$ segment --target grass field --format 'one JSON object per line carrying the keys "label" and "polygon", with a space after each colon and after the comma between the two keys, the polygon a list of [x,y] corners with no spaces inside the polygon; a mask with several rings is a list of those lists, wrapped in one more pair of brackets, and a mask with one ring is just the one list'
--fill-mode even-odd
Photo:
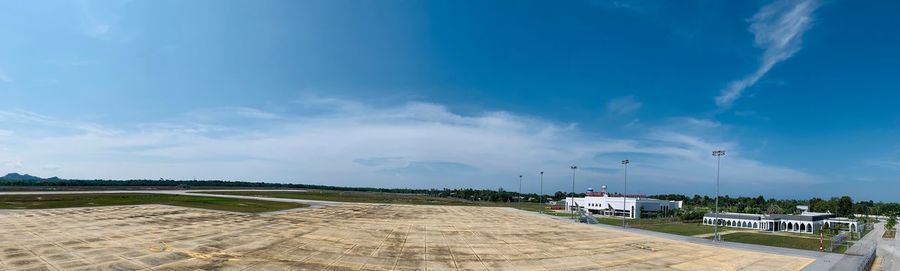
{"label": "grass field", "polygon": [[391,193],[367,192],[344,191],[322,190],[310,190],[306,192],[286,191],[225,191],[203,192],[201,193],[208,194],[237,195],[297,199],[344,202],[371,203],[402,204],[427,205],[477,205],[469,201],[457,199],[436,197],[423,195]]}
{"label": "grass field", "polygon": [[[820,240],[812,238],[795,237],[762,233],[739,232],[735,233],[727,234],[722,237],[724,241],[742,243],[763,245],[770,246],[790,248],[818,251],[820,246]],[[846,246],[842,246],[837,248],[835,252],[841,253],[846,250]],[[825,240],[823,245],[827,248],[830,244],[830,240]]]}
{"label": "grass field", "polygon": [[133,193],[124,193],[122,194],[55,194],[33,195],[0,195],[0,209],[34,209],[80,207],[127,205],[152,204],[159,204],[208,209],[251,213],[266,212],[305,207],[308,205],[296,203],[253,200],[212,197]]}
{"label": "grass field", "polygon": [[197,194],[217,194],[283,198],[343,202],[397,204],[428,205],[465,206],[504,207],[514,208],[534,212],[539,212],[545,209],[548,214],[565,217],[571,217],[570,213],[552,213],[537,203],[521,202],[523,203],[509,202],[495,202],[471,201],[460,199],[411,194],[345,191],[323,190],[310,190],[306,192],[288,191],[223,191],[197,192]]}
{"label": "grass field", "polygon": [[[642,229],[646,230],[674,234],[688,236],[703,234],[713,233],[714,229],[711,227],[703,225],[699,223],[686,223],[675,221],[671,221],[663,219],[628,219],[627,223],[629,227]],[[603,224],[615,226],[622,226],[622,218],[604,217],[598,217],[598,221]]]}
{"label": "grass field", "polygon": [[674,234],[688,236],[692,236],[702,234],[709,234],[714,233],[714,228],[709,226],[703,225],[699,223],[688,223],[674,222],[676,223],[659,224],[655,224],[635,226],[635,228],[638,228],[646,230],[661,232]]}

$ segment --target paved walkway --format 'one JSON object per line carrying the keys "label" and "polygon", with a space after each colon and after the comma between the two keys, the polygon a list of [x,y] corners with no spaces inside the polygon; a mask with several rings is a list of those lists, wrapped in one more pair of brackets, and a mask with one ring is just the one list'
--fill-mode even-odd
{"label": "paved walkway", "polygon": [[[723,235],[740,232],[750,232],[746,230],[723,230],[719,232],[720,237],[722,235]],[[709,233],[707,234],[702,234],[694,235],[691,237],[698,238],[704,238],[711,237],[715,235],[715,233]]]}
{"label": "paved walkway", "polygon": [[875,237],[877,244],[877,254],[882,261],[881,266],[883,271],[900,271],[900,238],[895,238],[892,240],[887,240],[882,238],[884,230],[884,222],[883,222],[876,225],[876,230],[869,234],[872,235],[878,233]]}

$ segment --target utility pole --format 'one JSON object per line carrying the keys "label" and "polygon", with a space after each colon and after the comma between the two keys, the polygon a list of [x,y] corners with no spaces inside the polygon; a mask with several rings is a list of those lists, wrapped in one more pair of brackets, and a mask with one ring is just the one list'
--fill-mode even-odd
{"label": "utility pole", "polygon": [[712,155],[717,157],[717,165],[716,186],[716,190],[715,211],[716,215],[715,216],[716,219],[714,241],[721,241],[718,229],[719,217],[719,210],[718,206],[719,198],[719,190],[720,168],[720,164],[721,156],[725,156],[725,150],[717,150],[712,152]]}
{"label": "utility pole", "polygon": [[[625,228],[626,226],[626,217],[624,212],[627,208],[627,201],[626,203],[627,195],[627,165],[631,162],[627,159],[621,161],[622,164],[624,168],[624,185],[623,204],[622,223],[622,227]],[[633,212],[629,214],[634,216]]]}
{"label": "utility pole", "polygon": [[519,175],[519,192],[517,204],[517,208],[521,210],[522,192],[522,181],[523,175]]}
{"label": "utility pole", "polygon": [[540,203],[540,207],[541,207],[540,213],[543,213],[544,209],[544,202],[543,183],[543,177],[544,173],[542,170],[540,173],[540,194],[539,196],[541,205]]}
{"label": "utility pole", "polygon": [[571,210],[573,220],[576,220],[575,213],[575,186],[575,173],[578,167],[575,165],[570,166],[570,169],[571,167],[573,173],[572,178],[573,182],[572,183],[572,203],[570,208]]}

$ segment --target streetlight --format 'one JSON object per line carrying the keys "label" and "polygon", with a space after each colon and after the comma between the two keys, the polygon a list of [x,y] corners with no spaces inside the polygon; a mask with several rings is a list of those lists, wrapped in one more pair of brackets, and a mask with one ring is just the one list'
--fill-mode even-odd
{"label": "streetlight", "polygon": [[719,218],[719,211],[718,207],[719,195],[719,189],[720,167],[720,162],[721,156],[725,156],[725,150],[716,150],[712,152],[712,155],[717,157],[717,165],[716,188],[716,192],[715,211],[716,215],[715,216],[715,230],[714,241],[721,241],[718,230]]}
{"label": "streetlight", "polygon": [[573,170],[572,180],[573,178],[572,187],[572,203],[570,207],[570,208],[572,212],[572,216],[573,220],[576,220],[575,213],[574,204],[575,206],[575,173],[578,167],[575,165],[569,166],[571,167],[569,168]]}
{"label": "streetlight", "polygon": [[625,182],[624,187],[623,204],[622,225],[624,229],[626,226],[626,219],[624,211],[628,208],[626,207],[627,191],[627,165],[631,162],[627,159],[621,161],[622,166],[623,164],[624,170],[624,178]]}
{"label": "streetlight", "polygon": [[519,192],[517,204],[519,209],[521,209],[522,193],[522,180],[523,176],[521,175],[519,175]]}
{"label": "streetlight", "polygon": [[540,193],[539,197],[541,205],[540,203],[540,207],[541,207],[540,213],[543,213],[544,207],[544,202],[543,195],[544,197],[543,190],[543,177],[544,173],[542,170],[540,173]]}

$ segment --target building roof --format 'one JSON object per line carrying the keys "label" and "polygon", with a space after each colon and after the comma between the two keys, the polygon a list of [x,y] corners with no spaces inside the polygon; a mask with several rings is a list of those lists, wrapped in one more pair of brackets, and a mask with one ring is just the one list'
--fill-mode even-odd
{"label": "building roof", "polygon": [[[719,219],[720,218],[733,219],[756,220],[760,220],[762,216],[763,215],[754,214],[734,213],[730,213],[724,212],[718,214]],[[716,217],[716,213],[710,212],[705,214],[705,217]]]}
{"label": "building roof", "polygon": [[[832,214],[809,214],[809,213],[801,215],[772,214],[767,215],[755,214],[735,213],[731,213],[723,212],[718,215],[719,218],[733,219],[756,220],[766,219],[767,220],[784,220],[807,221],[817,221],[821,220],[836,217]],[[716,217],[715,213],[711,212],[704,215],[706,217]]]}
{"label": "building roof", "polygon": [[796,215],[776,214],[772,214],[767,216],[772,219],[792,220],[803,221],[816,221],[829,218],[836,216],[832,214],[816,214]]}

